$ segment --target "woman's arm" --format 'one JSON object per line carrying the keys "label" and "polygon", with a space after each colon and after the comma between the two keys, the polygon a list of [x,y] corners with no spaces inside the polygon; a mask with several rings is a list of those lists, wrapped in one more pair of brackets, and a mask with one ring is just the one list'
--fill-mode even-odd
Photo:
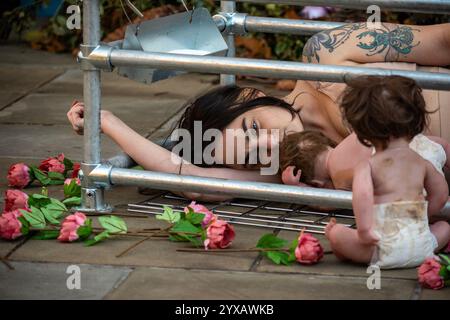
{"label": "woman's arm", "polygon": [[450,64],[450,23],[426,26],[413,26],[385,23],[380,23],[378,28],[369,28],[368,23],[353,23],[330,30],[323,31],[312,36],[305,45],[303,52],[303,61],[312,63],[331,64],[344,64],[386,62],[408,62],[423,65],[444,66]]}
{"label": "woman's arm", "polygon": [[[121,148],[126,153],[145,169],[150,170],[169,173],[179,173],[181,158],[162,147],[148,140],[140,135],[111,113],[111,112],[103,110],[101,114],[101,127],[102,131],[116,142]],[[258,170],[238,170],[227,168],[203,168],[184,161],[181,174],[190,175],[239,180],[265,182],[280,183],[280,179],[277,175],[271,176],[260,175]],[[67,115],[75,131],[81,134],[84,124],[84,106],[81,102],[73,106],[69,111]],[[209,201],[218,200],[229,199],[229,197],[191,193],[183,193],[184,196],[198,200],[205,200]]]}

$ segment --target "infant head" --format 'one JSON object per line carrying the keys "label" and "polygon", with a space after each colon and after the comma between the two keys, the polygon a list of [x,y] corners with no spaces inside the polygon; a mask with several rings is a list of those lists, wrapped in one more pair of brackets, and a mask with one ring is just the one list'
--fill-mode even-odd
{"label": "infant head", "polygon": [[428,121],[428,115],[421,89],[414,80],[408,78],[397,76],[381,77],[383,76],[362,76],[349,81],[348,86],[343,95],[341,103],[342,113],[345,119],[356,134],[361,143],[367,146],[375,145],[385,149],[391,139],[404,138],[410,140],[416,135],[422,132],[426,128]]}
{"label": "infant head", "polygon": [[295,166],[295,175],[298,170],[301,170],[300,182],[312,185],[316,177],[316,165],[318,157],[330,147],[335,147],[336,145],[333,141],[320,132],[312,131],[305,131],[286,135],[280,145],[280,166],[281,172],[290,166]]}

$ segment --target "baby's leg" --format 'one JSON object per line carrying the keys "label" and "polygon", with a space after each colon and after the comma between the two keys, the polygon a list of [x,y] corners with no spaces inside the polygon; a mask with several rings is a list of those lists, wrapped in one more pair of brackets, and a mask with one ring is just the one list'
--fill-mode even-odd
{"label": "baby's leg", "polygon": [[445,221],[438,221],[429,226],[432,233],[436,238],[438,243],[438,246],[435,251],[436,253],[447,246],[450,240],[450,224]]}
{"label": "baby's leg", "polygon": [[327,226],[325,232],[334,254],[341,260],[350,260],[359,263],[370,263],[375,247],[373,246],[362,245],[359,241],[357,231],[341,224],[337,224],[335,219],[333,218]]}

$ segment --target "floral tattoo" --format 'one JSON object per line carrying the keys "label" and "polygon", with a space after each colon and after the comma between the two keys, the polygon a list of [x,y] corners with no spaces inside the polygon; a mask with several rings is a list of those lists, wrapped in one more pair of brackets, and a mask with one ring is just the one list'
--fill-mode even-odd
{"label": "floral tattoo", "polygon": [[417,46],[420,42],[414,43],[414,31],[420,32],[420,30],[414,30],[407,26],[396,26],[391,30],[382,24],[382,28],[368,28],[366,23],[349,24],[330,30],[323,31],[312,36],[305,45],[303,51],[303,56],[311,63],[314,59],[320,63],[320,56],[318,53],[323,47],[330,53],[343,44],[349,39],[352,33],[364,30],[355,37],[360,41],[356,46],[367,51],[367,56],[372,56],[376,54],[385,54],[385,61],[397,61],[400,54],[406,55],[410,53],[413,47]]}

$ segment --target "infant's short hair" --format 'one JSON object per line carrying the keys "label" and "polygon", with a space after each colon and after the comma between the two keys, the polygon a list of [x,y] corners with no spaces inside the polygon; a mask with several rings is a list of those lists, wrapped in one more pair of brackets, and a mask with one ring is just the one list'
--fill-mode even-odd
{"label": "infant's short hair", "polygon": [[347,82],[348,86],[342,95],[341,106],[342,112],[344,119],[351,127],[356,134],[361,143],[367,146],[371,146],[375,143],[381,144],[383,149],[387,147],[388,143],[391,138],[404,138],[411,139],[416,135],[423,132],[428,124],[428,113],[422,93],[422,90],[413,79],[397,76],[364,76],[353,79]]}
{"label": "infant's short hair", "polygon": [[315,177],[315,162],[318,155],[327,150],[328,147],[335,147],[336,143],[320,132],[316,131],[305,131],[301,132],[286,135],[280,145],[280,168],[282,173],[288,166],[295,166],[295,175],[298,170],[301,170],[300,182],[310,184]]}

